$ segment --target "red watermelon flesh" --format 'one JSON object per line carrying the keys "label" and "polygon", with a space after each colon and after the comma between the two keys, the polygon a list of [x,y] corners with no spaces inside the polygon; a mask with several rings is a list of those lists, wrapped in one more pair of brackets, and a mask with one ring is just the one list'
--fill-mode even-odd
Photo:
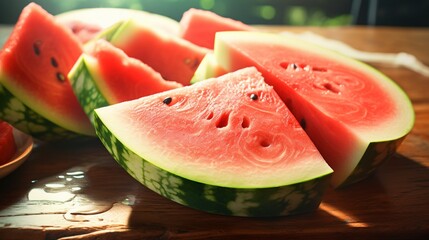
{"label": "red watermelon flesh", "polygon": [[0,81],[10,92],[35,111],[51,121],[67,129],[78,133],[93,134],[93,128],[77,100],[67,79],[67,74],[82,52],[81,44],[73,34],[63,26],[55,22],[55,18],[36,4],[31,3],[24,8],[14,29],[6,43],[0,57]]}
{"label": "red watermelon flesh", "polygon": [[107,41],[102,40],[98,40],[93,46],[90,52],[91,56],[87,56],[86,60],[91,70],[97,69],[99,73],[99,79],[94,79],[105,97],[109,104],[112,104],[135,99],[141,97],[168,90],[183,86],[177,82],[164,80],[161,75],[149,66],[138,60],[127,56],[121,49],[115,47]]}
{"label": "red watermelon flesh", "polygon": [[214,45],[214,41],[216,32],[225,31],[249,31],[253,30],[253,28],[239,21],[233,19],[220,16],[213,12],[197,9],[192,8],[184,13],[180,21],[180,34],[182,38],[187,40],[195,44],[206,48],[213,49]]}
{"label": "red watermelon flesh", "polygon": [[15,153],[17,149],[13,134],[13,130],[12,126],[8,124],[8,123],[1,120],[0,121],[0,165],[7,163],[12,158]]}
{"label": "red watermelon flesh", "polygon": [[199,64],[206,53],[211,50],[198,46],[176,36],[158,30],[134,20],[129,20],[121,26],[110,41],[113,45],[123,50],[129,56],[140,60],[151,67],[162,75],[164,79],[177,82],[188,86],[192,77]]}
{"label": "red watermelon flesh", "polygon": [[[134,100],[113,105],[95,110],[96,114],[107,128],[121,143],[155,166],[182,177],[207,184],[230,187],[245,188],[254,188],[275,187],[303,182],[330,174],[331,170],[299,124],[272,88],[266,84],[258,71],[254,68],[247,68],[218,78],[200,82],[193,85],[164,92]],[[107,142],[113,138],[103,134],[102,138]],[[134,172],[142,169],[133,169]],[[121,158],[125,156],[115,156]]]}
{"label": "red watermelon flesh", "polygon": [[[382,142],[374,151],[385,157],[384,151],[391,152],[411,129],[414,121],[414,115],[410,101],[403,91],[383,74],[364,64],[323,49],[305,43],[301,41],[274,34],[249,32],[225,32],[217,35],[215,53],[218,63],[228,71],[232,71],[248,66],[256,66],[262,73],[267,83],[272,85],[300,122],[327,161],[334,170],[333,181],[334,186],[340,186],[359,167],[360,161],[365,159],[372,144]],[[371,159],[367,159],[370,167],[379,163],[376,155]]]}

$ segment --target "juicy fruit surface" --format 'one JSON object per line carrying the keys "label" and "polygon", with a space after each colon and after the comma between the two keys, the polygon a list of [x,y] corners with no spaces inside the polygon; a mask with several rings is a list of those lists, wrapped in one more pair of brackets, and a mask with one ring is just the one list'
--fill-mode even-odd
{"label": "juicy fruit surface", "polygon": [[1,120],[0,121],[0,165],[7,163],[12,158],[16,151],[17,147],[15,143],[13,134],[13,130],[12,126],[8,124],[8,123]]}
{"label": "juicy fruit surface", "polygon": [[[310,211],[318,206],[329,176],[332,171],[283,103],[271,87],[264,83],[259,73],[253,68],[249,68],[189,86],[173,90],[95,110],[95,124],[97,133],[102,141],[118,162],[136,179],[158,193],[180,203],[211,212],[247,216],[262,216],[285,215]],[[157,187],[162,182],[163,188]]]}
{"label": "juicy fruit surface", "polygon": [[250,69],[215,80],[207,81],[188,87],[165,92],[136,100],[96,110],[97,115],[118,139],[139,155],[161,168],[187,178],[213,185],[243,187],[273,187],[305,181],[328,174],[330,169],[294,118],[272,89],[262,81],[261,76]]}
{"label": "juicy fruit surface", "polygon": [[99,81],[99,86],[105,84],[104,88],[107,92],[108,101],[108,102],[112,104],[130,100],[160,92],[176,88],[183,86],[176,82],[164,80],[160,74],[144,63],[136,59],[130,58],[123,52],[104,41],[99,41],[91,54],[97,63],[100,73],[100,78],[106,81]]}
{"label": "juicy fruit surface", "polygon": [[[360,161],[374,162],[376,157],[366,158],[370,143],[391,141],[400,142],[411,129],[414,121],[414,115],[411,104],[407,96],[391,80],[368,66],[329,51],[282,36],[264,33],[235,32],[237,33],[219,33],[215,50],[216,59],[224,69],[231,71],[248,66],[255,66],[262,72],[267,82],[273,86],[303,126],[324,157],[335,171],[333,178],[333,184],[337,186],[343,183],[345,179],[356,173],[355,169]],[[386,160],[390,155],[385,155],[385,151],[380,151]],[[366,163],[362,165],[371,166]]]}
{"label": "juicy fruit surface", "polygon": [[78,133],[91,134],[93,130],[86,116],[78,102],[67,79],[67,74],[82,51],[80,43],[62,26],[54,22],[54,18],[38,6],[30,3],[23,11],[17,24],[5,45],[0,57],[0,81],[3,86],[27,106],[51,121],[67,129]]}
{"label": "juicy fruit surface", "polygon": [[190,9],[184,13],[180,21],[180,36],[185,39],[195,44],[206,48],[213,49],[214,45],[215,36],[216,32],[225,31],[248,31],[253,30],[253,28],[243,23],[233,19],[229,18],[223,17],[212,12],[198,9]]}
{"label": "juicy fruit surface", "polygon": [[86,51],[79,59],[69,74],[69,77],[74,91],[85,112],[92,121],[94,109],[125,101],[132,100],[137,98],[172,89],[183,86],[181,84],[171,81],[164,80],[160,74],[147,65],[136,59],[130,58],[121,50],[111,45],[110,43],[103,40],[99,40],[87,46]]}
{"label": "juicy fruit surface", "polygon": [[129,56],[138,59],[148,65],[161,74],[164,79],[177,82],[183,85],[189,85],[191,79],[194,73],[204,56],[210,50],[198,46],[178,37],[159,31],[137,21],[130,20],[125,22],[120,26],[115,28],[117,29],[109,40],[113,45],[123,50]]}
{"label": "juicy fruit surface", "polygon": [[[403,122],[410,119],[410,111],[403,114],[398,114],[399,110],[406,108],[409,102],[394,100],[399,95],[403,95],[402,99],[407,97],[384,76],[353,60],[343,57],[334,55],[322,49],[311,49],[305,44],[300,44],[295,40],[276,35],[259,33],[238,33],[229,35],[225,34],[220,36],[220,48],[228,48],[229,54],[220,58],[228,58],[229,64],[226,69],[236,69],[251,64],[258,66],[271,76],[266,81],[273,85],[287,103],[291,100],[284,96],[295,92],[305,99],[313,103],[330,117],[353,127],[358,131],[365,131],[369,129],[377,129],[381,126],[390,127],[389,121]],[[404,117],[396,120],[400,115]],[[225,62],[219,61],[221,65]],[[244,53],[248,56],[243,57]]]}

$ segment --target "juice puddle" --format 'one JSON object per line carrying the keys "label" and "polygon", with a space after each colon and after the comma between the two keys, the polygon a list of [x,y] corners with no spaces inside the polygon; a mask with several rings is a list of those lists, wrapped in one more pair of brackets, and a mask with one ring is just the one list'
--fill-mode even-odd
{"label": "juice puddle", "polygon": [[33,188],[29,191],[28,196],[28,200],[33,201],[40,201],[63,202],[67,202],[73,200],[76,196],[87,184],[85,177],[85,172],[88,168],[80,168],[78,169],[72,169],[56,176],[40,180],[33,180],[32,183],[34,184]]}
{"label": "juice puddle", "polygon": [[91,174],[104,174],[109,175],[105,168],[94,165],[76,167],[54,176],[39,180],[32,180],[33,185],[27,196],[30,203],[38,205],[45,212],[63,213],[64,219],[71,222],[99,222],[105,220],[104,213],[108,212],[114,207],[131,212],[131,207],[136,203],[136,198],[133,194],[129,194],[128,190],[119,192],[108,189],[110,183],[106,181],[104,185],[97,184],[91,181]]}

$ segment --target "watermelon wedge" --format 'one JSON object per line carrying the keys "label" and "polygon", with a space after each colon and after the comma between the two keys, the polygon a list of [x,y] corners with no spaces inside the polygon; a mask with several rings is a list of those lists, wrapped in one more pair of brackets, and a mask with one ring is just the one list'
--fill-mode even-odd
{"label": "watermelon wedge", "polygon": [[127,56],[123,51],[115,47],[105,40],[99,40],[86,46],[86,52],[82,54],[70,72],[69,77],[71,83],[74,91],[86,113],[92,121],[94,109],[121,102],[131,100],[156,93],[180,87],[183,86],[176,82],[164,80],[161,75],[150,67],[138,60]]}
{"label": "watermelon wedge", "polygon": [[167,91],[138,99],[101,108],[95,110],[95,124],[96,132],[107,149],[121,166],[132,176],[150,189],[174,201],[197,209],[220,214],[244,216],[273,216],[294,214],[312,211],[318,207],[332,171],[298,123],[277,94],[263,80],[260,73],[254,68],[246,68],[215,79],[200,82],[190,86]]}
{"label": "watermelon wedge", "polygon": [[195,44],[206,48],[213,49],[214,45],[214,41],[216,32],[227,31],[250,31],[254,30],[252,27],[241,22],[230,18],[223,17],[213,12],[199,9],[191,8],[184,13],[180,21],[180,36],[185,39]]}
{"label": "watermelon wedge", "polygon": [[203,58],[210,50],[196,45],[181,38],[158,30],[142,22],[131,19],[131,20],[116,24],[102,33],[100,37],[108,41],[125,52],[130,57],[138,59],[148,65],[161,74],[164,79],[177,82],[183,85],[189,85],[195,71]]}
{"label": "watermelon wedge", "polygon": [[67,74],[82,51],[81,45],[72,33],[63,26],[55,22],[55,18],[33,2],[24,8],[14,29],[0,54],[0,118],[7,121],[19,129],[42,140],[49,140],[74,136],[82,134],[87,135],[95,135],[94,130],[76,98],[68,81]]}
{"label": "watermelon wedge", "polygon": [[217,35],[214,55],[219,65],[227,71],[233,71],[244,67],[255,66],[263,75],[267,83],[273,86],[275,90],[280,96],[301,124],[326,160],[334,170],[332,184],[337,187],[347,185],[365,178],[377,168],[382,162],[390,157],[407,134],[411,131],[414,121],[414,113],[410,100],[402,90],[391,80],[370,66],[343,56],[337,53],[308,44],[302,41],[275,34],[256,32],[222,32]]}

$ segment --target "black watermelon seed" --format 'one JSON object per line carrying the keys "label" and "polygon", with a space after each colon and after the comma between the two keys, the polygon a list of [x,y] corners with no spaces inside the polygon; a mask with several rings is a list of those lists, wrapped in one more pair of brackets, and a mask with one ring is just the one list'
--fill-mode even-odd
{"label": "black watermelon seed", "polygon": [[295,71],[298,67],[298,65],[294,63],[292,63],[291,66]]}
{"label": "black watermelon seed", "polygon": [[33,50],[36,55],[39,56],[41,52],[40,53],[39,42],[35,42],[33,45]]}
{"label": "black watermelon seed", "polygon": [[253,100],[257,100],[258,99],[258,95],[257,95],[253,93],[250,95],[250,98]]}
{"label": "black watermelon seed", "polygon": [[300,126],[303,127],[301,128],[305,130],[306,128],[306,123],[305,119],[301,119],[300,124]]}
{"label": "black watermelon seed", "polygon": [[57,72],[56,75],[57,80],[61,81],[59,82],[64,82],[65,81],[65,77],[61,72]]}
{"label": "black watermelon seed", "polygon": [[51,59],[51,65],[56,68],[58,67],[58,63],[56,59],[53,57],[51,57],[50,61]]}
{"label": "black watermelon seed", "polygon": [[172,102],[172,98],[170,97],[168,97],[164,99],[163,102],[163,103],[167,105],[171,103]]}

